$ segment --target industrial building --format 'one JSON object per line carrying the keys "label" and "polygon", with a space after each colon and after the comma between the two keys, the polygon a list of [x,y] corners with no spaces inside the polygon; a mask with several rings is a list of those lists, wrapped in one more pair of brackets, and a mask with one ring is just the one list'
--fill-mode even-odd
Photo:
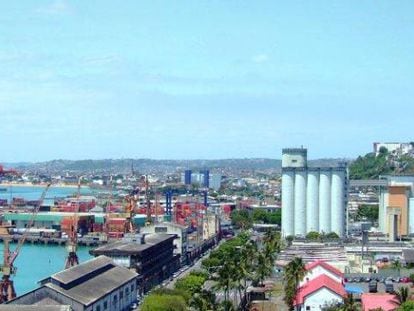
{"label": "industrial building", "polygon": [[348,181],[346,164],[342,163],[336,167],[308,167],[307,162],[307,149],[301,148],[290,148],[282,150],[282,236],[304,236],[309,232],[314,231],[324,233],[334,232],[341,237],[345,236],[346,220],[347,188]]}
{"label": "industrial building", "polygon": [[111,258],[117,264],[126,268],[135,270],[138,274],[138,289],[140,293],[145,293],[155,286],[161,283],[179,269],[180,265],[180,256],[174,254],[174,246],[173,242],[177,235],[161,234],[142,234],[137,236],[135,235],[123,239],[97,248],[90,251],[90,255],[99,256],[104,255]]}
{"label": "industrial building", "polygon": [[179,255],[181,259],[181,262],[185,262],[186,258],[186,255],[188,247],[188,234],[187,232],[188,226],[184,226],[176,223],[170,222],[161,222],[163,223],[152,224],[154,225],[145,226],[140,228],[140,234],[152,234],[156,233],[161,234],[173,234],[178,237],[174,240],[174,254]]}
{"label": "industrial building", "polygon": [[406,236],[410,234],[414,234],[414,176],[381,176],[381,179],[387,181],[387,185],[380,188],[379,211],[379,230],[388,235],[390,240],[394,242],[397,237]]}
{"label": "industrial building", "polygon": [[78,311],[102,311],[107,310],[120,311],[129,310],[131,304],[136,301],[137,293],[137,273],[123,267],[117,266],[110,258],[103,256],[98,257],[76,266],[55,274],[42,281],[40,287],[8,302],[9,306],[16,306],[16,310],[20,310],[29,305],[40,306],[62,306],[71,307],[71,310]]}

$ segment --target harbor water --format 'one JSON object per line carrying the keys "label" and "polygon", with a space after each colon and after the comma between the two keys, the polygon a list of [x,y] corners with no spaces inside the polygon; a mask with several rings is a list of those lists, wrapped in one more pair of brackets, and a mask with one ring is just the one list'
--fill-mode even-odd
{"label": "harbor water", "polygon": [[[16,275],[11,278],[14,280],[17,296],[34,289],[38,286],[37,282],[57,272],[63,270],[67,253],[65,246],[34,244],[24,244],[14,264],[17,269]],[[0,186],[7,189],[0,192],[0,199],[6,199],[10,202],[13,197],[18,197],[27,200],[38,200],[45,188],[40,186],[21,186],[23,185],[11,186]],[[63,198],[76,195],[77,187],[56,187],[52,186],[48,191],[43,204],[53,205],[55,198]],[[89,247],[79,247],[78,252],[78,256],[81,263],[93,257],[89,253]],[[91,194],[90,188],[86,187],[81,187],[81,195],[87,195]],[[0,252],[3,254],[3,244],[0,242]],[[9,245],[11,249],[15,248],[17,244],[13,243]],[[0,258],[0,263],[4,262],[2,254]]]}
{"label": "harbor water", "polygon": [[[10,202],[13,197],[17,197],[22,198],[26,200],[38,200],[45,188],[41,186],[24,186],[20,185],[14,186],[6,185],[8,186],[0,186],[0,188],[6,189],[6,191],[0,191],[0,199],[5,199]],[[44,200],[44,204],[49,205],[53,205],[55,198],[64,198],[68,196],[75,196],[77,191],[77,187],[58,187],[52,185],[49,189]],[[91,189],[88,187],[81,187],[81,195],[88,195],[92,193]]]}
{"label": "harbor water", "polygon": [[[24,244],[14,264],[17,269],[16,275],[12,277],[14,281],[16,292],[17,295],[21,295],[38,287],[37,282],[55,273],[64,269],[66,255],[67,255],[65,246],[34,244]],[[89,253],[90,247],[79,247],[77,252],[80,263],[92,258],[93,258]],[[3,244],[0,242],[0,251],[3,255]],[[17,244],[12,243],[9,248],[14,249]],[[3,260],[3,256],[1,256],[1,261]]]}

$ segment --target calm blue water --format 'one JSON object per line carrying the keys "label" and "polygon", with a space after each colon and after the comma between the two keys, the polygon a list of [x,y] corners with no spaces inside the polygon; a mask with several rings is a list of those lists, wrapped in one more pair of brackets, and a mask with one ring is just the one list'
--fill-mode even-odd
{"label": "calm blue water", "polygon": [[[17,267],[17,273],[13,278],[17,295],[20,295],[34,289],[38,286],[37,282],[59,271],[63,270],[66,256],[66,250],[64,246],[40,245],[25,244],[22,248],[18,257],[15,262],[14,266]],[[90,248],[86,247],[79,247],[78,252],[78,256],[81,263],[93,257],[88,252]],[[3,253],[3,244],[0,244],[0,252]],[[15,248],[16,244],[11,244],[11,248]],[[4,258],[1,255],[1,260]]]}
{"label": "calm blue water", "polygon": [[[20,295],[37,287],[37,282],[42,279],[62,270],[65,264],[66,252],[65,246],[39,245],[25,244],[21,250],[20,254],[14,265],[17,267],[17,273],[13,278],[15,285],[17,295]],[[1,188],[7,188],[7,192],[0,192],[0,198],[9,200],[13,197],[21,197],[27,200],[38,200],[43,192],[44,187],[18,186],[11,186],[5,187],[1,186]],[[57,187],[52,187],[48,190],[44,204],[53,204],[54,198],[70,196],[76,194],[77,188]],[[78,252],[80,262],[93,258],[88,254],[89,248],[85,247],[79,247]],[[87,187],[82,187],[81,194],[91,194],[91,190]],[[3,254],[3,244],[0,243],[0,253]],[[0,255],[0,261],[2,262],[4,256]],[[16,244],[11,244],[11,248],[15,248]]]}
{"label": "calm blue water", "polygon": [[[6,199],[10,201],[12,197],[21,197],[27,200],[38,200],[46,187],[21,186],[8,186],[6,187],[0,186],[0,188],[5,188],[8,190],[4,192],[2,190],[0,193],[0,199]],[[51,186],[48,191],[45,199],[44,204],[48,205],[53,204],[55,197],[60,197],[58,198],[76,195],[77,189],[76,187],[71,188],[67,187],[55,187]],[[91,194],[92,190],[88,187],[81,187],[81,195],[86,195]]]}

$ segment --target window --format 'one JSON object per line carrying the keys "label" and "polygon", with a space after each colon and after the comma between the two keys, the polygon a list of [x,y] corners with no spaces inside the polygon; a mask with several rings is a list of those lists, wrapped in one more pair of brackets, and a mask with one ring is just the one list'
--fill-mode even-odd
{"label": "window", "polygon": [[114,295],[113,300],[113,305],[115,305],[117,303],[118,299],[117,295]]}
{"label": "window", "polygon": [[134,284],[132,284],[131,287],[131,292],[135,291],[134,290]]}
{"label": "window", "polygon": [[311,310],[311,307],[310,306],[306,306],[306,310]]}
{"label": "window", "polygon": [[125,290],[125,295],[128,296],[129,294],[129,288],[128,286]]}
{"label": "window", "polygon": [[123,291],[120,291],[120,299],[123,299],[124,293]]}
{"label": "window", "polygon": [[101,306],[99,305],[95,307],[95,311],[101,311]]}
{"label": "window", "polygon": [[106,301],[105,300],[103,306],[104,310],[107,310],[108,306],[108,302]]}

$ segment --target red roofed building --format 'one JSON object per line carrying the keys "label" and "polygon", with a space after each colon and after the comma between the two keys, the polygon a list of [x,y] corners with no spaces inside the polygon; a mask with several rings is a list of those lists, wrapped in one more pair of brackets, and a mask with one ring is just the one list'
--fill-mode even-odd
{"label": "red roofed building", "polygon": [[310,280],[298,289],[294,303],[295,309],[297,311],[317,311],[321,310],[324,306],[336,303],[343,303],[343,300],[346,296],[346,292],[343,285],[341,283],[325,274],[322,274],[311,280]]}
{"label": "red roofed building", "polygon": [[365,293],[361,295],[362,309],[363,311],[367,311],[375,309],[380,308],[384,311],[392,311],[397,309],[398,307],[397,300],[395,296],[395,295],[384,293]]}
{"label": "red roofed building", "polygon": [[303,281],[299,283],[299,287],[304,285],[308,282],[312,280],[317,278],[322,275],[326,275],[337,282],[342,284],[343,283],[343,279],[344,277],[342,272],[336,268],[323,261],[319,260],[307,264],[304,268],[308,271],[307,272]]}

